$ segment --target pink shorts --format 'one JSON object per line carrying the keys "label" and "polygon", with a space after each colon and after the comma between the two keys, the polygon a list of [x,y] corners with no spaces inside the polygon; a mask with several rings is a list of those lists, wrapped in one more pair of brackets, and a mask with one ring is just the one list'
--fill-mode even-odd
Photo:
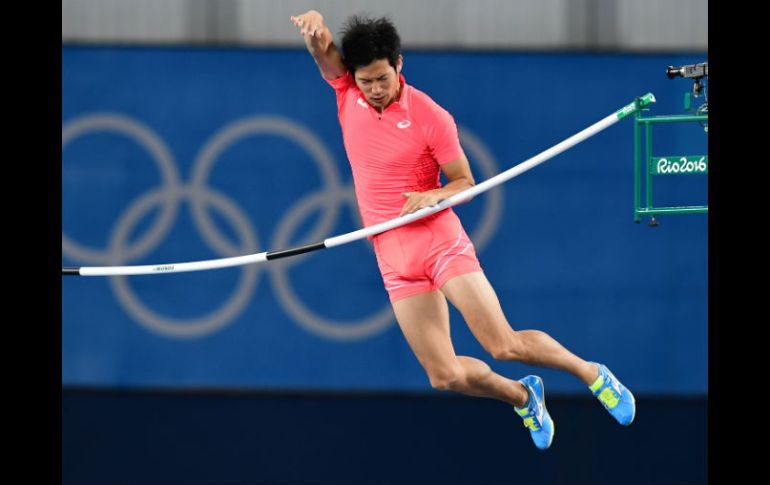
{"label": "pink shorts", "polygon": [[372,239],[379,267],[391,302],[417,294],[441,288],[450,278],[463,274],[482,271],[473,246],[456,215],[450,208],[436,214],[395,229],[379,234]]}

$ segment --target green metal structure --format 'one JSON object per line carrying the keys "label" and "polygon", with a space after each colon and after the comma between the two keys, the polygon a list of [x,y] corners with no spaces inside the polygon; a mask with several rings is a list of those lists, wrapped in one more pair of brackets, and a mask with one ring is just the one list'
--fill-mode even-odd
{"label": "green metal structure", "polygon": [[[704,89],[703,80],[707,79],[708,74],[707,63],[679,67],[669,67],[667,73],[670,79],[679,76],[694,79],[693,92],[685,94],[685,110],[691,114],[675,115],[645,116],[645,112],[649,112],[649,108],[643,108],[635,112],[634,133],[634,222],[639,223],[642,216],[651,216],[650,226],[658,226],[655,216],[662,215],[703,214],[708,213],[708,206],[681,206],[673,207],[655,206],[653,200],[653,178],[661,176],[708,174],[708,154],[696,155],[670,155],[662,156],[653,154],[653,125],[676,123],[698,123],[703,127],[706,137],[708,133],[708,112],[707,95]],[[696,98],[705,93],[705,102],[695,110],[691,106],[692,98]],[[642,179],[644,179],[645,196],[644,205],[642,205]]]}

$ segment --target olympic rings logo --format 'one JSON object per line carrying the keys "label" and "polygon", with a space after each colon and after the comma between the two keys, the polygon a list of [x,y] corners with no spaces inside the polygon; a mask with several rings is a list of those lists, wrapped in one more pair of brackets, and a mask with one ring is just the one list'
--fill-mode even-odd
{"label": "olympic rings logo", "polygon": [[[324,143],[308,129],[289,119],[273,116],[246,117],[229,123],[207,141],[193,164],[189,182],[185,184],[179,174],[173,156],[161,137],[143,123],[121,114],[111,113],[92,113],[72,119],[62,126],[62,151],[77,138],[93,133],[108,132],[123,136],[138,144],[152,159],[160,172],[162,185],[148,190],[134,201],[116,220],[108,239],[107,247],[102,249],[88,247],[73,240],[62,231],[62,254],[85,265],[123,265],[134,264],[156,248],[172,229],[182,203],[188,203],[193,221],[204,242],[221,258],[261,252],[257,232],[248,216],[232,198],[208,185],[208,181],[220,155],[233,144],[253,135],[269,135],[283,138],[301,147],[315,163],[324,187],[298,199],[278,224],[273,239],[266,249],[277,250],[295,245],[312,243],[329,237],[342,208],[347,205],[355,217],[359,217],[352,185],[344,186],[337,171],[337,163]],[[291,285],[287,269],[302,262],[309,254],[258,265],[243,265],[237,287],[221,306],[212,312],[193,318],[183,319],[160,314],[141,301],[125,276],[109,276],[110,285],[118,302],[131,318],[151,331],[166,337],[180,339],[200,338],[220,330],[235,320],[244,310],[256,288],[261,272],[267,271],[280,305],[296,324],[313,334],[331,340],[361,340],[377,334],[395,322],[389,303],[377,312],[359,320],[342,322],[322,316],[302,302]],[[498,187],[485,194],[483,217],[471,236],[478,251],[482,250],[496,231],[502,212],[502,188]],[[484,180],[498,173],[496,162],[481,140],[466,130],[459,128],[460,140]],[[216,210],[232,226],[241,243],[236,247],[222,234],[212,220],[209,210]],[[298,226],[315,211],[321,211],[321,216],[302,242],[291,239]],[[159,214],[144,234],[129,244],[129,236],[152,209],[159,209]]]}

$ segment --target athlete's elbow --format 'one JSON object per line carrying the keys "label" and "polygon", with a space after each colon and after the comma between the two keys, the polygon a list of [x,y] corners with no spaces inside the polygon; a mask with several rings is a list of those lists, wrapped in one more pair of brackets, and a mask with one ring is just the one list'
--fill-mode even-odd
{"label": "athlete's elbow", "polygon": [[467,190],[475,186],[475,182],[473,178],[471,177],[464,177],[465,184],[465,188],[464,186],[463,190]]}
{"label": "athlete's elbow", "polygon": [[[466,191],[475,186],[475,182],[472,177],[464,177],[465,185],[461,192],[462,192]],[[474,197],[466,197],[462,202],[462,203],[466,203],[471,201]]]}
{"label": "athlete's elbow", "polygon": [[[460,194],[467,191],[476,184],[472,178],[463,177],[464,185],[457,188],[461,189],[456,193]],[[464,204],[470,202],[474,197],[466,197],[459,203]]]}

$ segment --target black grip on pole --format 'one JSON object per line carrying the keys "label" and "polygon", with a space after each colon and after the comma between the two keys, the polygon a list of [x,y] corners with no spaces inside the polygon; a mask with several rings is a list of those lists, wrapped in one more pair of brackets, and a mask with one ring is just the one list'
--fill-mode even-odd
{"label": "black grip on pole", "polygon": [[266,253],[266,259],[269,260],[277,259],[281,258],[309,252],[321,249],[326,249],[323,241],[316,243],[307,245],[295,248],[285,250],[270,252]]}

